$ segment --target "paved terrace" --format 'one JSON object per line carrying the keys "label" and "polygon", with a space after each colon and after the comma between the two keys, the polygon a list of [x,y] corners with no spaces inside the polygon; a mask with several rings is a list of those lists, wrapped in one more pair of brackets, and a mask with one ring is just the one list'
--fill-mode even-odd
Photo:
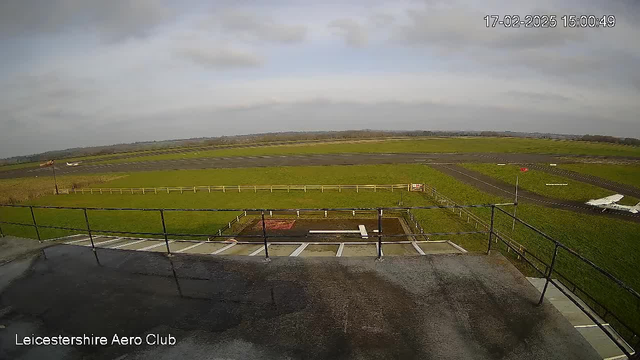
{"label": "paved terrace", "polygon": [[[40,257],[25,274],[6,287],[0,296],[0,322],[5,328],[0,330],[0,358],[43,359],[79,359],[84,357],[111,359],[121,357],[146,359],[205,358],[273,359],[294,358],[325,359],[365,358],[370,359],[599,359],[598,354],[560,313],[548,302],[536,308],[539,293],[504,257],[462,254],[387,258],[379,262],[370,257],[356,258],[332,257],[318,258],[280,257],[266,263],[263,258],[177,254],[170,258],[161,253],[105,249],[98,251],[100,266],[88,247],[70,245],[57,245],[46,249],[47,261]],[[171,334],[178,339],[174,347],[15,347],[16,335],[98,334],[143,335],[149,333]]]}

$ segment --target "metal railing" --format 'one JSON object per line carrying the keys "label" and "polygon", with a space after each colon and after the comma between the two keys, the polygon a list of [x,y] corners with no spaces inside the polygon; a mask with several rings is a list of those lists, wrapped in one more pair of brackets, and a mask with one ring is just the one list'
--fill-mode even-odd
{"label": "metal railing", "polygon": [[354,185],[350,184],[339,184],[337,185],[219,185],[203,186],[149,187],[125,188],[87,188],[61,189],[59,194],[150,194],[175,193],[220,192],[250,192],[267,191],[271,192],[278,191],[282,192],[301,191],[335,191],[342,192],[343,190],[370,191],[374,192],[387,190],[392,192],[396,190],[401,191],[411,191],[411,184],[358,184]]}
{"label": "metal railing", "polygon": [[[629,359],[639,359],[638,349],[640,348],[640,336],[635,330],[612,311],[599,302],[595,298],[555,269],[560,250],[587,265],[610,281],[613,285],[617,286],[635,299],[640,310],[640,294],[630,286],[617,278],[610,273],[572,249],[533,226],[506,211],[498,206],[492,206],[488,254],[491,250],[492,237],[494,236],[526,262],[545,278],[545,283],[538,304],[542,304],[549,284],[551,283],[582,311],[612,340]],[[553,255],[549,264],[530,252],[513,246],[512,243],[494,230],[495,209],[513,219],[541,236],[554,246]],[[574,293],[576,289],[591,302],[604,311],[602,315],[598,313],[598,309],[587,307],[575,298],[580,295]],[[606,320],[608,318],[614,318],[616,331],[625,331],[623,337],[626,343],[621,342],[617,332],[612,332],[601,319]],[[544,269],[541,269],[532,262],[530,257],[534,258],[538,263],[544,265]],[[563,278],[573,289],[572,293],[563,285]],[[602,318],[596,317],[591,311]],[[626,345],[631,346],[631,352]],[[552,276],[556,274],[556,280]]]}

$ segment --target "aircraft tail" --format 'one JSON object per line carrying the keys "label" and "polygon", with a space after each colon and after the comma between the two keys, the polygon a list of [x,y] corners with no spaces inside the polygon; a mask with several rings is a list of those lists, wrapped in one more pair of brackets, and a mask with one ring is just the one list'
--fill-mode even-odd
{"label": "aircraft tail", "polygon": [[640,212],[640,203],[637,204],[631,208],[631,212],[635,214],[636,213]]}

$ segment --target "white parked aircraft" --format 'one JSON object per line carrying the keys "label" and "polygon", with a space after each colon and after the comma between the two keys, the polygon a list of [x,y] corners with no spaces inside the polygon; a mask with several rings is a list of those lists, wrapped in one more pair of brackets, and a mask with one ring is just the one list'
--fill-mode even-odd
{"label": "white parked aircraft", "polygon": [[66,164],[67,166],[76,167],[74,166],[79,166],[80,163],[79,162],[71,163],[67,162]]}
{"label": "white parked aircraft", "polygon": [[640,202],[634,206],[621,205],[617,204],[624,196],[620,194],[616,194],[604,198],[598,199],[594,199],[590,200],[585,204],[601,208],[605,211],[608,209],[614,210],[625,211],[635,214],[640,212]]}

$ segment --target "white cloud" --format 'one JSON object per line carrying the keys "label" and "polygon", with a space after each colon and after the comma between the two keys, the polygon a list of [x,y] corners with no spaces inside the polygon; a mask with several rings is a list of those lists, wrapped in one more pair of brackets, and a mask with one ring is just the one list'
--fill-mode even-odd
{"label": "white cloud", "polygon": [[229,35],[236,35],[245,40],[269,41],[279,43],[287,43],[289,44],[302,42],[307,37],[307,27],[304,25],[285,22],[279,22],[268,16],[255,11],[251,11],[238,9],[231,9],[217,13],[208,19],[205,24],[205,28],[211,26],[219,26],[222,32]]}
{"label": "white cloud", "polygon": [[208,67],[219,68],[237,68],[256,67],[260,66],[264,63],[264,59],[258,55],[250,51],[242,49],[229,47],[215,47],[206,48],[192,47],[177,50],[178,54],[188,59],[197,64]]}
{"label": "white cloud", "polygon": [[331,22],[327,25],[337,33],[342,36],[349,45],[355,47],[360,47],[366,45],[368,40],[368,36],[367,29],[362,25],[358,22],[352,19],[337,19]]}

